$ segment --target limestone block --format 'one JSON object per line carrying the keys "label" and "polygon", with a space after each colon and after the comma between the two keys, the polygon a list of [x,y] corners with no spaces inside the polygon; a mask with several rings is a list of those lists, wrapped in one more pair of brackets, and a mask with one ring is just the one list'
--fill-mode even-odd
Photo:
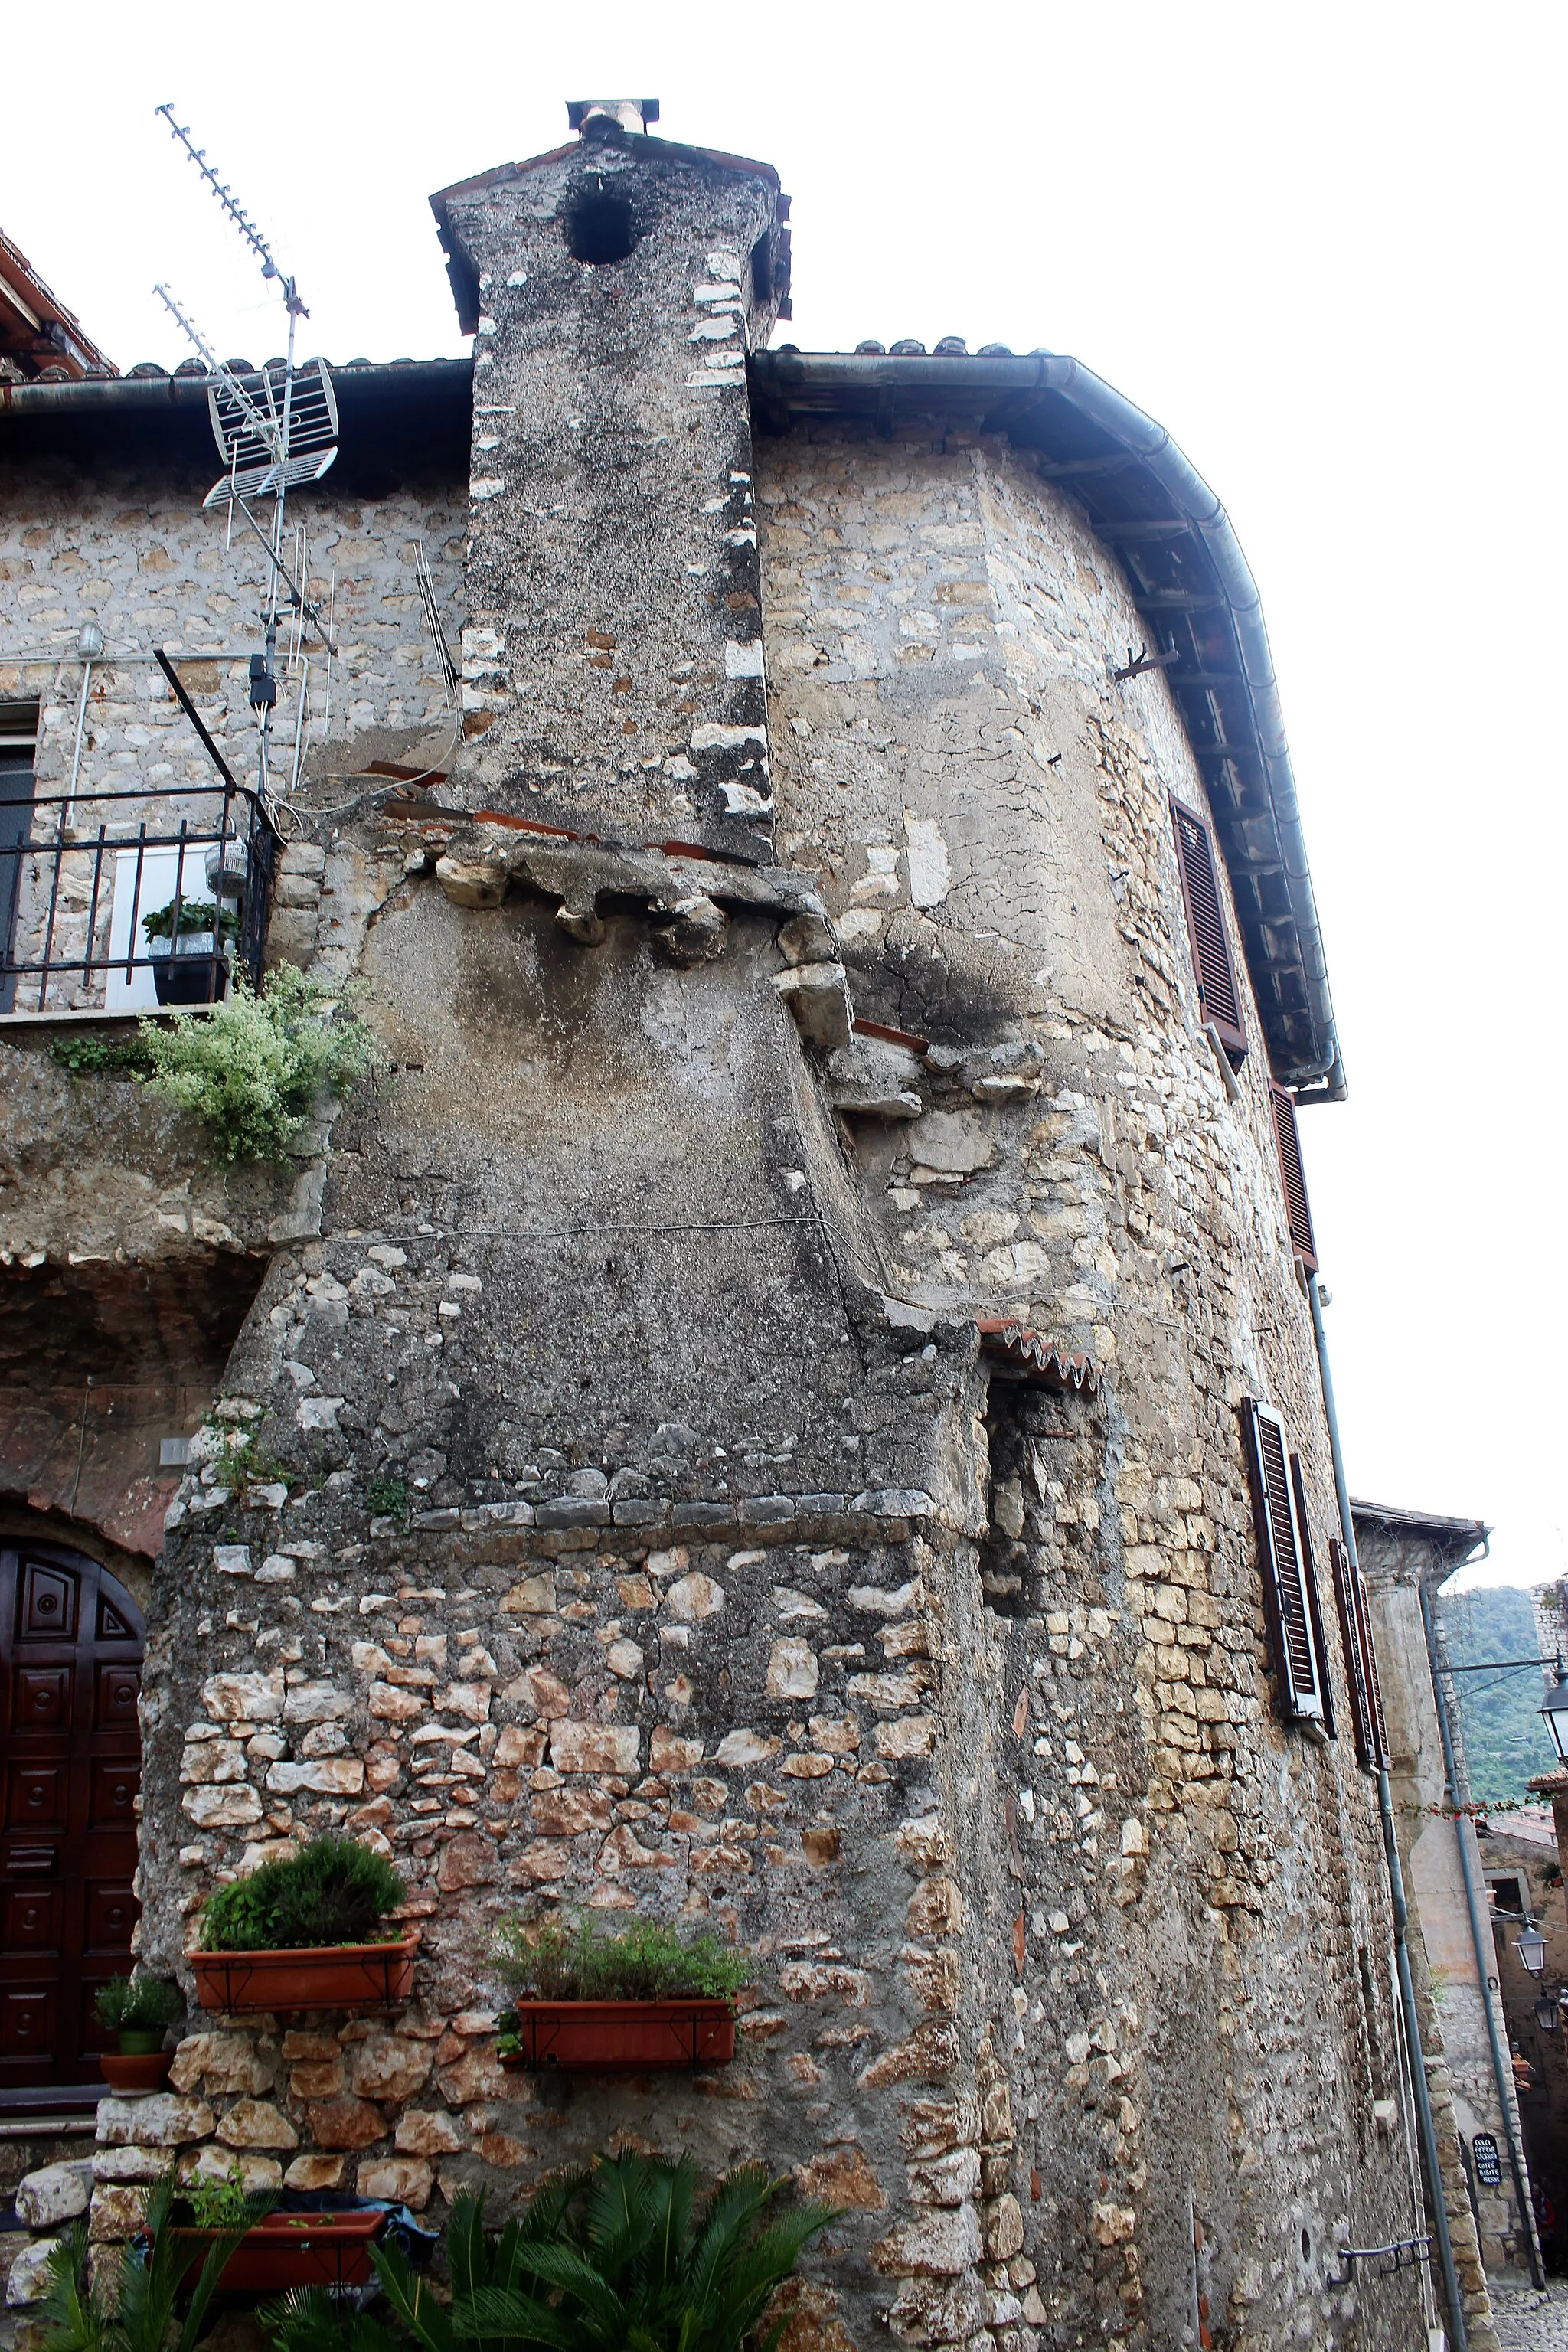
{"label": "limestone block", "polygon": [[334,2055],[331,2060],[304,2062],[293,2067],[289,2078],[289,2090],[293,2096],[308,2100],[334,2098],[343,2091],[346,2077],[341,2056]]}
{"label": "limestone block", "polygon": [[142,2188],[103,2183],[93,2189],[89,2212],[89,2238],[93,2244],[121,2242],[135,2234],[143,2225],[146,2193]]}
{"label": "limestone block", "polygon": [[661,1726],[654,1727],[650,1739],[650,1770],[659,1774],[682,1774],[690,1770],[702,1759],[703,1741],[681,1737]]}
{"label": "limestone block", "polygon": [[808,1641],[795,1637],[786,1637],[773,1643],[765,1677],[766,1696],[775,1699],[811,1699],[816,1695],[821,1672],[818,1660]]}
{"label": "limestone block", "polygon": [[309,2114],[310,2134],[321,2148],[331,2150],[361,2148],[384,2137],[386,2124],[379,2109],[360,2098],[346,2096],[310,2105]]}
{"label": "limestone block", "polygon": [[516,2095],[515,2086],[490,2048],[474,2047],[466,2052],[462,2058],[439,2072],[437,2078],[441,2094],[455,2105],[467,2105],[484,2099],[512,2099]]}
{"label": "limestone block", "polygon": [[99,2146],[135,2145],[172,2147],[211,2137],[216,2126],[214,2110],[202,2099],[168,2094],[156,2094],[151,2096],[128,2101],[108,2096],[98,2103],[96,2137]]}
{"label": "limestone block", "polygon": [[922,1715],[877,1724],[875,1730],[876,1753],[884,1758],[901,1759],[930,1756],[934,1751],[937,1723],[933,1717]]}
{"label": "limestone block", "polygon": [[916,2202],[949,2206],[957,2206],[978,2195],[981,2179],[981,2161],[978,2149],[966,2146],[926,2163],[910,2166],[908,2177],[910,2193]]}
{"label": "limestone block", "polygon": [[790,2000],[816,2000],[834,1995],[851,2006],[866,2006],[871,1999],[871,1981],[866,1972],[837,1964],[790,1961],[781,1969],[779,1981],[784,1995]]}
{"label": "limestone block", "polygon": [[426,1702],[416,1690],[398,1688],[382,1681],[371,1684],[368,1697],[368,1711],[374,1719],[393,1723],[409,1723],[418,1719],[426,1713]]}
{"label": "limestone block", "polygon": [[283,1671],[280,1667],[265,1675],[258,1673],[222,1674],[212,1676],[203,1685],[203,1701],[208,1715],[220,1721],[272,1721],[281,1717],[286,1695]]}
{"label": "limestone block", "polygon": [[590,1724],[563,1719],[553,1725],[549,1750],[553,1769],[563,1773],[605,1773],[625,1776],[637,1771],[641,1736],[635,1727]]}
{"label": "limestone block", "polygon": [[555,1790],[541,1791],[533,1800],[533,1826],[544,1835],[568,1837],[592,1831],[607,1831],[611,1823],[610,1798],[600,1789],[565,1786]]}
{"label": "limestone block", "polygon": [[98,2149],[92,2160],[93,2179],[98,2181],[150,2184],[163,2178],[168,2169],[169,2158],[166,2150],[130,2146]]}
{"label": "limestone block", "polygon": [[14,2308],[42,2301],[48,2292],[50,2284],[49,2263],[59,2240],[44,2237],[19,2252],[11,2265],[6,2283],[5,2303]]}
{"label": "limestone block", "polygon": [[951,2025],[933,2023],[923,2024],[905,2042],[889,2048],[868,2064],[858,2078],[861,2088],[879,2088],[907,2081],[942,2082],[948,2077],[959,2063],[958,2038]]}
{"label": "limestone block", "polygon": [[494,1841],[477,1832],[462,1832],[448,1840],[442,1850],[437,1883],[442,1891],[448,1892],[486,1883],[496,1875],[497,1857]]}
{"label": "limestone block", "polygon": [[425,2157],[457,2152],[468,2147],[468,2135],[458,2118],[443,2110],[408,2110],[398,2117],[394,2144],[400,2154]]}
{"label": "limestone block", "polygon": [[247,1825],[262,1818],[263,1808],[258,1791],[247,1783],[187,1787],[182,1799],[182,1807],[187,1816],[197,1828]]}
{"label": "limestone block", "polygon": [[180,2042],[170,2073],[171,2085],[184,2094],[204,2086],[210,2095],[261,2095],[273,2088],[277,2076],[276,2061],[263,2054],[253,2039],[238,2033],[204,2032],[188,2036]]}
{"label": "limestone block", "polygon": [[928,1112],[910,1130],[910,1152],[914,1164],[939,1173],[969,1175],[994,1163],[997,1149],[979,1113]]}
{"label": "limestone block", "polygon": [[555,1579],[552,1572],[545,1571],[521,1580],[508,1593],[500,1605],[504,1612],[529,1615],[553,1614],[556,1609]]}
{"label": "limestone block", "polygon": [[773,976],[773,985],[789,1007],[804,1036],[828,1053],[847,1046],[852,1034],[852,1017],[846,971],[842,963],[816,961],[791,968]]}
{"label": "limestone block", "polygon": [[560,1678],[542,1666],[533,1666],[524,1670],[507,1689],[505,1696],[530,1707],[535,1715],[547,1720],[566,1716],[570,1711],[571,1693]]}
{"label": "limestone block", "polygon": [[361,2196],[404,2202],[416,2211],[423,2210],[427,2203],[435,2182],[431,2166],[420,2158],[396,2157],[361,2162],[356,2183]]}
{"label": "limestone block", "polygon": [[328,1681],[296,1685],[288,1692],[283,1709],[283,1719],[288,1722],[310,1724],[342,1718],[353,1713],[353,1700]]}
{"label": "limestone block", "polygon": [[883,2210],[889,2201],[876,2173],[860,2147],[834,2148],[795,2168],[795,2178],[802,2197],[820,2200],[837,2208],[872,2210]]}
{"label": "limestone block", "polygon": [[993,2261],[1005,2260],[1022,2252],[1025,2236],[1022,2210],[1016,2199],[1009,2193],[998,2198],[985,2209],[984,2224],[985,2253]]}
{"label": "limestone block", "polygon": [[968,2271],[982,2259],[983,2246],[979,2218],[972,2203],[952,2208],[933,2207],[875,2243],[869,2252],[873,2266],[885,2273],[900,2275],[954,2274]]}
{"label": "limestone block", "polygon": [[502,1727],[490,1760],[493,1767],[535,1769],[542,1762],[547,1736],[538,1730],[508,1724]]}
{"label": "limestone block", "polygon": [[52,2229],[88,2210],[93,2181],[93,2165],[91,2158],[49,2164],[26,2175],[18,2187],[15,2200],[17,2215],[29,2229],[37,2231]]}
{"label": "limestone block", "polygon": [[444,854],[437,863],[436,877],[449,901],[458,906],[488,909],[499,906],[505,895],[510,873],[504,858],[479,856],[455,859]]}
{"label": "limestone block", "polygon": [[285,2185],[291,2189],[304,2190],[335,2189],[342,2187],[346,2168],[343,2157],[320,2154],[308,2154],[295,2157],[284,2174]]}
{"label": "limestone block", "polygon": [[217,2137],[227,2147],[237,2149],[296,2148],[299,2145],[299,2134],[279,2109],[271,2103],[247,2097],[239,2099],[226,2113],[217,2126]]}
{"label": "limestone block", "polygon": [[358,1795],[364,1786],[364,1764],[358,1758],[318,1759],[304,1763],[273,1763],[268,1769],[267,1786],[283,1795],[307,1790],[332,1795]]}
{"label": "limestone block", "polygon": [[763,1763],[779,1753],[781,1743],[777,1738],[743,1727],[727,1734],[715,1750],[711,1760],[721,1768],[748,1767]]}
{"label": "limestone block", "polygon": [[698,1570],[683,1577],[668,1587],[665,1595],[665,1604],[670,1616],[682,1623],[700,1622],[721,1612],[725,1604],[724,1588]]}
{"label": "limestone block", "polygon": [[396,2104],[405,2100],[422,2086],[429,2074],[433,2057],[430,2046],[393,2034],[374,2033],[355,2046],[350,2057],[350,2078],[353,2090],[361,2097],[389,2099]]}

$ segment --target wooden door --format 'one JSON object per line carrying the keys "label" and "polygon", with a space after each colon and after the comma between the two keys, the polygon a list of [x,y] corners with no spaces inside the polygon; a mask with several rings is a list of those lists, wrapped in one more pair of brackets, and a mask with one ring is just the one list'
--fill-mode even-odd
{"label": "wooden door", "polygon": [[143,1641],[142,1619],[128,1591],[94,1560],[54,1543],[0,1540],[0,1695],[6,1734],[0,1766],[0,2090],[96,2081],[95,2053],[105,2041],[93,2018],[98,1986],[130,1970],[141,1754],[137,1704]]}

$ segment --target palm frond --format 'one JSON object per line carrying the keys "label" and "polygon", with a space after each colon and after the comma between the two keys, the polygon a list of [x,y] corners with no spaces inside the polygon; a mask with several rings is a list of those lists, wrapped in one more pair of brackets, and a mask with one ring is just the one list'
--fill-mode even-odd
{"label": "palm frond", "polygon": [[458,2342],[450,2313],[433,2293],[428,2281],[413,2272],[400,2245],[374,2243],[369,2251],[384,2292],[395,2313],[427,2352],[458,2352]]}
{"label": "palm frond", "polygon": [[488,2288],[479,2290],[472,2301],[453,2306],[453,2321],[460,2337],[479,2344],[507,2340],[529,2346],[553,2347],[553,2352],[582,2352],[583,2335],[574,2316],[562,2314],[543,2301],[517,2290]]}
{"label": "palm frond", "polygon": [[89,2226],[85,2217],[77,2220],[58,2242],[47,2263],[48,2285],[39,2309],[42,2352],[103,2352],[109,2323],[101,2288],[89,2286]]}
{"label": "palm frond", "polygon": [[[247,2196],[245,2217],[216,2237],[205,2258],[179,2331],[176,2352],[193,2352],[201,2334],[208,2306],[231,2258],[247,2234],[270,2213],[279,2202],[277,2191],[263,2191]],[[154,2234],[153,2254],[148,2264],[149,2274],[159,2273],[158,2293],[148,2305],[148,2332],[140,2345],[128,2339],[128,2352],[164,2352],[174,2296],[183,2284],[184,2267],[167,2225],[165,2214]],[[169,2305],[155,2334],[152,2333],[166,2280]]]}

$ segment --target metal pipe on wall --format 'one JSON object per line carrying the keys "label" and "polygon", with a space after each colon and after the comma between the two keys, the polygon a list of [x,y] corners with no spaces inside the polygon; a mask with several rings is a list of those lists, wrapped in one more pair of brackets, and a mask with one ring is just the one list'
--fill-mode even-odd
{"label": "metal pipe on wall", "polygon": [[[1451,2352],[1468,2352],[1468,2342],[1448,2222],[1435,2125],[1427,2083],[1407,1943],[1408,1910],[1387,1769],[1380,1768],[1375,1777],[1389,1883],[1400,2005],[1409,2058],[1409,2071],[1428,2198],[1448,2315]],[[1353,1569],[1360,1570],[1344,1467],[1318,1275],[1309,1276],[1308,1288],[1342,1537]]]}
{"label": "metal pipe on wall", "polygon": [[1502,2118],[1516,2199],[1526,2237],[1532,2284],[1540,2290],[1545,2283],[1511,2085],[1510,2068],[1501,2042],[1495,2006],[1489,1995],[1496,1953],[1490,1932],[1483,1919],[1471,1842],[1460,1806],[1463,1801],[1446,1695],[1443,1688],[1429,1595],[1424,1585],[1418,1592],[1444,1759],[1446,1787],[1453,1815],[1498,2102]]}

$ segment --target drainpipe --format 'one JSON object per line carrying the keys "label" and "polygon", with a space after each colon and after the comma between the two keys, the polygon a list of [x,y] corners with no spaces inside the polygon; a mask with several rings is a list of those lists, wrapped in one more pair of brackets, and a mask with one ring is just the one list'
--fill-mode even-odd
{"label": "drainpipe", "polygon": [[[1381,1764],[1375,1776],[1390,1889],[1398,1984],[1421,2151],[1448,2315],[1449,2352],[1468,2352],[1468,2343],[1450,2234],[1407,1945],[1408,1912],[1388,1773]],[[1353,1568],[1360,1570],[1344,1467],[1318,1276],[1310,1275],[1308,1287],[1342,1536]]]}
{"label": "drainpipe", "polygon": [[1436,1650],[1436,1634],[1427,1590],[1420,1587],[1420,1602],[1444,1758],[1447,1791],[1452,1807],[1472,1938],[1488,2032],[1497,2096],[1503,2121],[1515,2193],[1527,2242],[1532,2284],[1541,2291],[1545,2284],[1517,2122],[1517,2105],[1511,2094],[1510,2072],[1500,2033],[1495,2005],[1489,1994],[1496,1955],[1492,1935],[1483,1917],[1472,1847],[1461,1805],[1461,1791],[1448,1711]]}

